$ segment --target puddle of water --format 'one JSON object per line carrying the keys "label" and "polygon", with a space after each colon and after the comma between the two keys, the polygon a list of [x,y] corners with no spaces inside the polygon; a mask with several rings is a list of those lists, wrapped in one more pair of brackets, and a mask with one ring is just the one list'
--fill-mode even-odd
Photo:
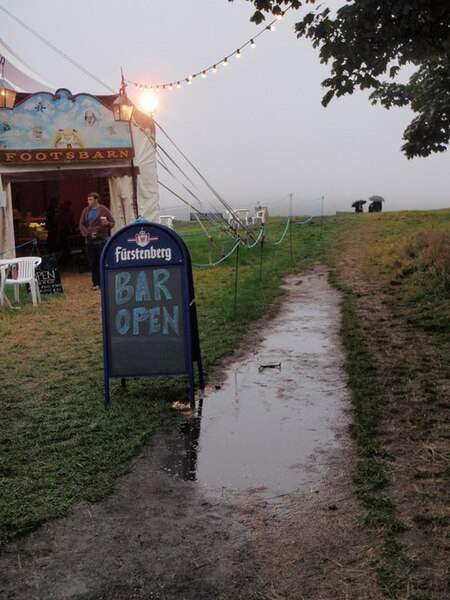
{"label": "puddle of water", "polygon": [[340,347],[336,343],[339,324],[338,293],[328,285],[326,278],[313,273],[302,278],[302,286],[295,277],[287,287],[288,298],[276,318],[267,327],[264,342],[246,359],[229,367],[227,377],[220,390],[213,390],[205,394],[197,415],[183,424],[164,468],[174,475],[196,481],[209,494],[221,494],[225,490],[260,488],[268,495],[288,493],[297,489],[314,486],[321,478],[324,468],[323,454],[338,448],[336,429],[342,420],[347,395],[345,378],[340,366],[343,361]]}

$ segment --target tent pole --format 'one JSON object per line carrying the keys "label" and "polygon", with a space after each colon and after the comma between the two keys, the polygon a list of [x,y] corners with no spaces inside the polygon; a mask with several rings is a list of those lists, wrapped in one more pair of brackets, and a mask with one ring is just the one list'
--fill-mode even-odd
{"label": "tent pole", "polygon": [[132,181],[132,200],[133,210],[135,218],[139,217],[139,212],[137,198],[137,184],[135,168],[133,159],[131,159]]}

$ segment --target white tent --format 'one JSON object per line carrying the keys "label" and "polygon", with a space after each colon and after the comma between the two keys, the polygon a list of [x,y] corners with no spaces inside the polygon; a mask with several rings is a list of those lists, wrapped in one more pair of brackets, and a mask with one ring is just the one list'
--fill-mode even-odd
{"label": "white tent", "polygon": [[5,80],[10,83],[13,89],[18,92],[54,91],[57,88],[44,80],[27,65],[0,39],[0,56],[4,57],[5,61],[4,69],[5,73]]}
{"label": "white tent", "polygon": [[[7,257],[14,255],[17,244],[14,235],[13,212],[14,201],[12,184],[19,182],[67,181],[92,177],[107,178],[111,211],[116,221],[115,230],[134,220],[136,207],[138,216],[151,221],[157,221],[159,217],[159,200],[157,183],[155,129],[153,119],[135,108],[131,124],[115,123],[112,117],[111,104],[117,96],[94,96],[87,94],[73,94],[64,88],[57,90],[38,76],[0,41],[0,55],[5,56],[5,74],[15,90],[19,91],[14,110],[0,109],[0,193],[0,232],[0,253],[8,252]],[[81,126],[86,139],[78,144],[55,145],[55,139],[49,133],[44,143],[43,131],[63,131],[61,112],[53,109],[61,98],[71,107],[79,104],[76,128],[70,128],[70,134],[78,136]],[[81,116],[89,101],[101,112],[103,129],[97,128],[96,138],[92,137],[94,130],[89,131]],[[41,136],[39,140],[31,140],[31,128],[37,117],[32,108],[41,109],[39,127]],[[119,139],[121,135],[130,140],[128,154],[122,149],[113,149],[115,139]],[[58,156],[58,161],[49,159],[50,154],[54,157]]]}

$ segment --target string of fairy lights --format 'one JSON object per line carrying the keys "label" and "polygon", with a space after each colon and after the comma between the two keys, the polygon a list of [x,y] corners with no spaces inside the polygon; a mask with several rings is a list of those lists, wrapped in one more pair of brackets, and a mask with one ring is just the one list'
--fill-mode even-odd
{"label": "string of fairy lights", "polygon": [[[235,51],[230,53],[220,60],[197,72],[170,82],[155,84],[141,83],[127,79],[122,76],[122,81],[134,86],[136,89],[148,92],[152,95],[156,92],[168,90],[178,89],[185,85],[191,85],[195,79],[206,79],[208,72],[217,73],[219,66],[227,67],[232,58],[240,59],[242,51],[247,47],[256,48],[256,39],[265,33],[275,31],[275,23],[283,18],[287,11],[291,9],[293,5],[288,5],[284,11],[278,5],[274,9],[275,19],[266,26],[245,43],[238,47]],[[5,8],[0,5],[0,9],[57,53],[106,88],[113,92],[115,90],[103,82],[69,56],[63,52]],[[157,104],[153,98],[149,104]],[[150,107],[150,112],[153,112]]]}
{"label": "string of fairy lights", "polygon": [[266,26],[249,40],[227,55],[222,59],[213,63],[199,71],[169,82],[153,84],[138,82],[125,78],[124,81],[128,84],[133,86],[139,90],[146,90],[151,93],[164,91],[168,90],[179,89],[184,86],[192,84],[195,79],[205,79],[209,72],[216,74],[220,66],[227,67],[233,58],[240,59],[244,49],[249,47],[253,50],[256,46],[256,39],[265,33],[275,31],[275,26],[276,22],[282,20],[284,16],[291,7],[290,5],[284,11],[280,9],[280,12],[276,15],[275,19]]}

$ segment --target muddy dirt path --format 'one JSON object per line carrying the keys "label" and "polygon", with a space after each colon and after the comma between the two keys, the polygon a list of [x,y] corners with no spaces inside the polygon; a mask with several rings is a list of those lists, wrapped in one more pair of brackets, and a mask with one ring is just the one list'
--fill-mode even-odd
{"label": "muddy dirt path", "polygon": [[346,429],[350,404],[342,365],[344,360],[338,336],[340,321],[338,293],[328,285],[326,270],[318,268],[313,273],[291,277],[286,283],[286,294],[273,317],[251,329],[247,341],[252,351],[241,350],[218,384],[205,392],[200,412],[171,434],[157,437],[140,455],[129,474],[119,480],[116,492],[105,501],[94,505],[83,503],[67,518],[50,523],[26,537],[9,544],[0,560],[0,595],[3,599],[88,600],[164,599],[168,600],[311,599],[346,598],[358,600],[381,598],[369,566],[373,547],[360,526],[360,509],[352,496],[351,473],[353,450]]}

